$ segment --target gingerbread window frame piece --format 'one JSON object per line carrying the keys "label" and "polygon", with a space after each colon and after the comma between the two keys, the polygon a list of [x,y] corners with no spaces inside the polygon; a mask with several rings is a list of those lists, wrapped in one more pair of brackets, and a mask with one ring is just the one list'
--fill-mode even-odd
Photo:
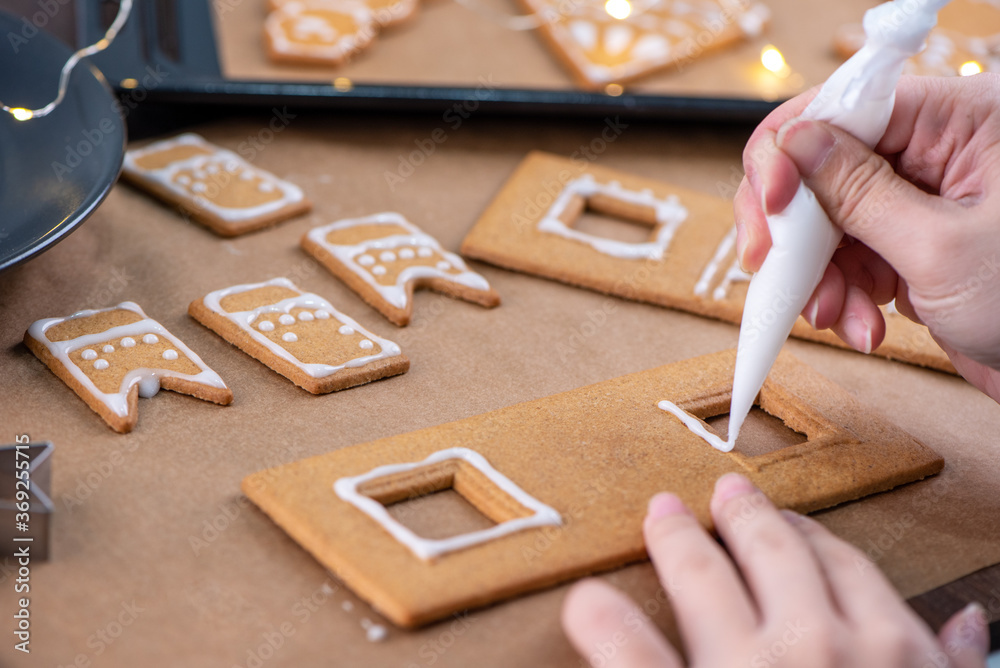
{"label": "gingerbread window frame piece", "polygon": [[[462,242],[461,253],[467,258],[628,299],[681,310],[733,323],[740,323],[750,276],[740,269],[736,254],[731,200],[614,170],[595,164],[581,165],[578,161],[538,151],[529,153],[490,203]],[[616,182],[625,190],[637,192],[650,191],[655,198],[668,199],[672,194],[688,212],[688,218],[674,230],[668,253],[660,259],[648,257],[615,257],[577,240],[540,230],[539,225],[571,182],[588,176],[600,183]],[[954,373],[952,362],[928,334],[926,328],[898,315],[887,316],[886,338],[872,354]],[[842,348],[848,348],[831,330],[816,331],[804,318],[799,318],[792,330],[792,336]],[[594,208],[607,209],[609,202],[594,197]]]}
{"label": "gingerbread window frame piece", "polygon": [[[242,485],[248,497],[333,573],[395,623],[410,628],[465,610],[647,558],[641,530],[649,499],[664,489],[678,494],[705,526],[712,526],[708,504],[715,481],[728,471],[747,474],[778,506],[806,513],[849,501],[938,473],[944,464],[937,454],[855,400],[851,395],[786,353],[779,356],[760,402],[765,410],[780,412],[788,427],[809,435],[807,442],[758,456],[717,452],[656,404],[667,396],[698,416],[724,413],[727,406],[736,351],[726,351],[656,368],[454,422],[346,448],[249,476]],[[433,561],[423,560],[359,508],[336,495],[331,482],[364,474],[381,465],[421,461],[455,442],[478,453],[526,491],[562,513],[563,525],[530,528],[446,554]],[[427,493],[447,486],[442,463],[390,475],[377,486],[359,488],[382,504],[405,499],[415,486]],[[507,517],[516,517],[518,509],[507,507]]]}
{"label": "gingerbread window frame piece", "polygon": [[[567,183],[538,225],[538,229],[586,244],[606,255],[631,259],[644,259],[661,260],[665,256],[679,226],[687,220],[688,213],[675,194],[657,198],[650,189],[630,190],[613,180],[607,183],[598,182],[588,173]],[[652,239],[646,242],[630,243],[580,231],[572,227],[588,206],[596,210],[604,211],[628,221],[650,226],[653,230]]]}
{"label": "gingerbread window frame piece", "polygon": [[[333,486],[338,496],[366,514],[418,557],[428,561],[449,553],[491,541],[522,530],[547,526],[561,526],[561,515],[553,508],[539,501],[497,470],[480,454],[468,448],[456,447],[439,451],[418,462],[382,465],[366,473],[338,479]],[[380,478],[407,473],[420,473],[420,469],[451,460],[461,462],[472,466],[480,473],[499,491],[521,506],[531,511],[529,515],[504,519],[488,504],[477,501],[484,496],[493,496],[490,491],[479,487],[480,494],[467,496],[457,489],[462,496],[496,524],[491,527],[442,539],[422,538],[387,512],[386,504],[358,490],[366,483],[377,482]],[[416,488],[417,494],[407,494],[414,490],[411,479],[388,490],[382,489],[380,496],[390,501],[397,499],[401,493],[411,498],[428,492],[452,488],[447,477],[428,487]]]}

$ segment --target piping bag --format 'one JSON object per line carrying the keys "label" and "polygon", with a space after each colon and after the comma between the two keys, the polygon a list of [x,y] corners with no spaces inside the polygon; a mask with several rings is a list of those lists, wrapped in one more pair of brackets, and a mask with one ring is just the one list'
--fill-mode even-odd
{"label": "piping bag", "polygon": [[[704,428],[703,424],[669,402],[661,402],[660,407],[678,416],[689,428],[718,449],[727,452],[733,450],[742,425],[797,318],[820,281],[843,235],[843,231],[833,224],[811,190],[801,182],[791,202],[780,214],[766,216],[773,244],[761,267],[750,282],[740,330],[731,401],[728,440],[724,441]],[[800,119],[825,121],[846,130],[871,147],[875,146],[884,134],[893,111],[896,87],[906,60],[920,52],[931,29],[937,24],[937,13],[950,0],[894,0],[867,10],[864,19],[866,45],[834,72],[801,115]]]}

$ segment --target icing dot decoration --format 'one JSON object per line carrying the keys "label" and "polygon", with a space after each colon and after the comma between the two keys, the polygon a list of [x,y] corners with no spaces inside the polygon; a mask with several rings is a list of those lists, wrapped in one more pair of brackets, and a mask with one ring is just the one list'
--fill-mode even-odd
{"label": "icing dot decoration", "polygon": [[124,337],[120,343],[122,347],[129,348],[136,346],[136,341],[131,337]]}
{"label": "icing dot decoration", "polygon": [[274,191],[275,187],[272,183],[268,182],[262,182],[258,185],[258,189],[260,192],[267,193]]}
{"label": "icing dot decoration", "polygon": [[402,248],[398,254],[400,259],[409,260],[415,258],[415,253],[413,249],[409,248]]}
{"label": "icing dot decoration", "polygon": [[93,360],[98,357],[97,352],[91,349],[85,349],[81,355],[84,360]]}
{"label": "icing dot decoration", "polygon": [[172,361],[178,359],[178,352],[172,349],[168,349],[162,353],[162,357],[166,360]]}
{"label": "icing dot decoration", "polygon": [[278,319],[280,324],[285,325],[290,325],[295,323],[295,317],[289,314],[283,314]]}
{"label": "icing dot decoration", "polygon": [[267,320],[263,320],[258,324],[258,328],[262,331],[267,332],[274,330],[274,325],[271,321]]}
{"label": "icing dot decoration", "polygon": [[154,344],[158,342],[159,338],[154,334],[145,334],[142,339],[143,343],[150,344]]}
{"label": "icing dot decoration", "polygon": [[287,342],[297,342],[298,338],[295,333],[291,332],[287,332],[282,335],[282,339]]}
{"label": "icing dot decoration", "polygon": [[418,256],[424,258],[431,257],[433,254],[433,250],[430,248],[425,246],[421,246],[417,252]]}
{"label": "icing dot decoration", "polygon": [[344,325],[339,328],[339,333],[346,336],[352,335],[356,332],[353,328],[347,325]]}
{"label": "icing dot decoration", "polygon": [[98,359],[93,363],[94,368],[98,370],[102,370],[107,369],[110,365],[108,361],[103,359]]}
{"label": "icing dot decoration", "polygon": [[441,261],[437,263],[437,268],[442,271],[446,271],[452,268],[450,263],[446,261]]}
{"label": "icing dot decoration", "polygon": [[359,347],[366,350],[372,349],[374,345],[372,341],[367,339],[363,339],[359,344]]}
{"label": "icing dot decoration", "polygon": [[326,311],[321,309],[314,312],[314,314],[317,319],[328,319],[331,315]]}
{"label": "icing dot decoration", "polygon": [[372,256],[367,254],[363,254],[358,257],[358,263],[363,266],[372,266],[375,262],[375,258]]}
{"label": "icing dot decoration", "polygon": [[386,274],[386,269],[383,265],[378,265],[373,267],[371,271],[373,275],[380,276]]}
{"label": "icing dot decoration", "polygon": [[113,345],[107,344],[102,349],[104,353],[111,353],[115,351],[115,349]]}
{"label": "icing dot decoration", "polygon": [[383,262],[392,262],[396,260],[396,254],[390,251],[385,251],[380,254],[379,258]]}
{"label": "icing dot decoration", "polygon": [[314,316],[312,312],[306,311],[301,311],[298,315],[299,320],[304,322],[308,322],[314,320]]}

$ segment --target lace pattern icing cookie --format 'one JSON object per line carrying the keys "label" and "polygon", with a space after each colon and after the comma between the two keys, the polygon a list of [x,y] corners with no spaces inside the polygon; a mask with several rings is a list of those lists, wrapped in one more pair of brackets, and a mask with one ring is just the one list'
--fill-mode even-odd
{"label": "lace pattern icing cookie", "polygon": [[635,0],[625,18],[616,18],[610,15],[603,0],[584,0],[572,3],[563,3],[556,0],[519,0],[525,9],[543,18],[542,34],[581,85],[598,89],[610,83],[628,81],[665,67],[695,58],[705,52],[721,48],[745,38],[762,34],[771,14],[764,4],[743,0]]}
{"label": "lace pattern icing cookie", "polygon": [[249,163],[237,154],[209,143],[196,134],[188,133],[127,152],[123,163],[123,176],[137,186],[190,213],[193,218],[221,236],[234,236],[274,224],[309,210],[311,205],[299,187]]}
{"label": "lace pattern icing cookie", "polygon": [[267,15],[265,22],[264,39],[269,59],[279,63],[331,65],[338,65],[347,61],[370,45],[377,34],[379,25],[369,7],[362,2],[353,0],[310,0],[306,2],[294,0],[282,3]]}
{"label": "lace pattern icing cookie", "polygon": [[335,308],[324,298],[301,290],[286,278],[276,278],[265,282],[238,285],[212,292],[189,305],[189,314],[223,338],[309,392],[321,394],[348,388],[382,378],[403,373],[408,369],[409,363],[397,344],[374,334]]}
{"label": "lace pattern icing cookie", "polygon": [[35,321],[25,335],[24,340],[29,349],[69,386],[116,431],[123,433],[131,431],[137,422],[137,397],[153,397],[163,388],[223,405],[232,402],[232,394],[220,377],[202,361],[198,355],[156,321],[148,317],[138,305],[132,302],[124,302],[110,308],[82,311],[67,317],[49,318]]}
{"label": "lace pattern icing cookie", "polygon": [[412,294],[417,287],[425,287],[461,299],[490,307],[497,306],[501,300],[483,276],[470,270],[460,256],[443,249],[435,239],[397,213],[386,212],[365,217],[338,221],[312,230],[304,236],[301,242],[303,248],[360,295],[367,302],[394,323],[401,326],[408,324],[412,314]]}

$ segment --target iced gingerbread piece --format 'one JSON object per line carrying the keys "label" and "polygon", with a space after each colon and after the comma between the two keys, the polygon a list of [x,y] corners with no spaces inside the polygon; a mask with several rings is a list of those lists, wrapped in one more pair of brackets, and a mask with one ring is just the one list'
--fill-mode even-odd
{"label": "iced gingerbread piece", "polygon": [[348,6],[347,5],[361,1],[371,13],[371,17],[380,28],[388,27],[405,21],[415,14],[419,6],[418,0],[318,0],[279,0],[269,0],[270,11],[278,11],[291,4],[307,5],[320,4]]}
{"label": "iced gingerbread piece", "polygon": [[324,298],[301,290],[286,278],[276,278],[262,283],[238,285],[212,292],[190,304],[189,315],[251,356],[313,394],[322,394],[344,389],[406,372],[410,363],[397,344],[376,335],[336,309]]}
{"label": "iced gingerbread piece", "polygon": [[197,221],[221,236],[231,237],[272,225],[310,210],[312,206],[299,187],[249,163],[235,153],[212,144],[195,134],[188,133],[126,152],[123,168],[123,177],[138,187],[187,212]]}
{"label": "iced gingerbread piece", "polygon": [[541,33],[561,61],[581,85],[590,88],[602,88],[608,84],[637,78],[659,69],[696,58],[703,54],[761,34],[767,25],[771,13],[763,4],[741,0],[635,0],[631,3],[600,0],[583,0],[566,4],[557,0],[518,0],[525,9],[542,19]]}
{"label": "iced gingerbread piece", "polygon": [[230,404],[234,396],[222,379],[182,342],[149,316],[134,302],[124,302],[114,307],[98,310],[85,310],[67,317],[42,319],[32,324],[24,336],[25,345],[56,375],[68,385],[118,433],[130,432],[138,421],[137,397],[153,397],[162,388],[222,405]]}
{"label": "iced gingerbread piece", "polygon": [[[1000,73],[1000,4],[991,0],[953,0],[938,13],[938,24],[928,36],[926,49],[908,60],[904,68],[904,74],[930,76],[944,76],[969,75],[983,71]],[[865,32],[861,23],[842,26],[837,32],[834,39],[834,47],[837,53],[845,59],[850,57],[865,44]]]}
{"label": "iced gingerbread piece", "polygon": [[435,239],[397,213],[387,212],[361,218],[343,220],[312,229],[300,240],[303,249],[318,259],[327,269],[359,294],[363,299],[395,324],[404,326],[410,322],[414,289],[425,287],[452,297],[490,307],[499,306],[500,298],[483,276],[470,270],[459,256],[443,249]]}
{"label": "iced gingerbread piece", "polygon": [[[780,507],[809,512],[873,494],[937,473],[944,464],[937,454],[862,405],[847,392],[783,352],[761,393],[759,406],[802,436],[802,442],[755,455],[750,449],[723,453],[710,447],[656,404],[669,396],[698,421],[726,413],[736,351],[728,351],[656,368],[447,424],[354,446],[251,475],[242,482],[246,495],[327,568],[394,623],[407,627],[422,625],[462,611],[646,558],[641,529],[649,498],[666,489],[679,495],[706,526],[710,525],[709,501],[715,481],[726,472],[740,472],[750,477]],[[417,504],[408,505],[409,514],[392,514],[394,504],[420,497],[433,504],[430,495],[447,489],[459,494],[493,524],[441,539],[449,522],[444,509],[407,528]]]}
{"label": "iced gingerbread piece", "polygon": [[[630,299],[675,308],[740,324],[750,276],[741,270],[736,259],[735,236],[731,201],[672,185],[589,164],[583,168],[572,160],[534,151],[526,157],[462,242],[461,254],[499,266]],[[886,310],[887,335],[875,354],[954,373],[950,361],[925,328],[896,313]],[[619,218],[649,230],[648,241],[633,244],[589,234],[576,229],[576,223],[585,208]],[[847,348],[830,330],[817,331],[800,317],[792,329],[793,336]]]}
{"label": "iced gingerbread piece", "polygon": [[[272,3],[275,7],[265,19],[264,42],[268,56],[273,62],[295,64],[338,65],[348,61],[371,44],[379,30],[379,24],[371,8],[360,0],[291,0]],[[380,14],[388,19],[392,12],[384,8]],[[415,0],[411,11],[415,8]]]}

